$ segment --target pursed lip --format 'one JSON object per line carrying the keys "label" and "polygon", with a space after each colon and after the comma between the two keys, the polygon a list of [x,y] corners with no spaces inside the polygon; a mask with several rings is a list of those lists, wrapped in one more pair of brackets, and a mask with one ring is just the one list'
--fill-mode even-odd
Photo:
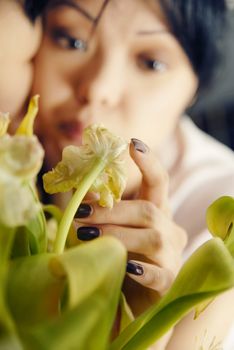
{"label": "pursed lip", "polygon": [[80,143],[83,131],[85,126],[80,122],[76,120],[66,120],[57,123],[57,128],[59,131],[63,136],[65,138],[70,141],[78,143],[76,142],[79,142]]}

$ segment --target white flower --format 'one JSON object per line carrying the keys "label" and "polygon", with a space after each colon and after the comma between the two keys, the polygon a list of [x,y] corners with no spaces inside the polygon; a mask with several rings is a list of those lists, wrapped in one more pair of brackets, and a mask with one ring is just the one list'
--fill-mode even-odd
{"label": "white flower", "polygon": [[0,209],[0,222],[4,225],[8,227],[15,227],[23,225],[31,220],[37,213],[40,208],[40,204],[35,202],[32,192],[28,186],[24,185],[15,179],[13,181],[12,177],[10,180],[0,179]]}
{"label": "white flower", "polygon": [[15,227],[25,224],[35,216],[40,207],[40,203],[36,200],[31,188],[33,181],[42,165],[44,151],[36,136],[33,135],[33,124],[38,108],[38,96],[31,99],[28,111],[25,117],[22,121],[17,131],[17,135],[11,136],[6,133],[9,122],[9,115],[0,114],[0,223],[9,227]]}
{"label": "white flower", "polygon": [[1,172],[6,174],[8,176],[12,176],[17,177],[20,179],[30,180],[36,176],[42,164],[44,153],[43,149],[38,140],[35,136],[28,137],[28,136],[15,135],[15,136],[6,135],[0,138],[0,164]]}

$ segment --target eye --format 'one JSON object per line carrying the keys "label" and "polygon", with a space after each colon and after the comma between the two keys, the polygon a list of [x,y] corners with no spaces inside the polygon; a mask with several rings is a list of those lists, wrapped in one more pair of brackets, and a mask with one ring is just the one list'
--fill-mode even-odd
{"label": "eye", "polygon": [[59,29],[61,28],[52,30],[51,35],[52,38],[54,42],[62,48],[64,49],[73,50],[86,51],[87,49],[87,42],[86,42],[83,40],[72,36],[63,29]]}
{"label": "eye", "polygon": [[140,55],[138,58],[138,63],[139,67],[145,70],[149,70],[154,71],[161,73],[167,70],[167,64],[159,60],[150,58],[144,55]]}

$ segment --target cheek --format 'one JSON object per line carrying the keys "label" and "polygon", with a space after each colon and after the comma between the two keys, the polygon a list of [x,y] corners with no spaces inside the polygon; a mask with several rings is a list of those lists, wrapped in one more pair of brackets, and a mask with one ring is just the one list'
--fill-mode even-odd
{"label": "cheek", "polygon": [[29,63],[25,64],[20,63],[18,64],[15,63],[11,65],[11,64],[4,62],[1,66],[5,68],[0,71],[1,80],[0,89],[0,109],[6,112],[8,112],[14,117],[18,115],[22,112],[23,107],[27,98],[31,87],[33,71],[32,72],[32,67]]}
{"label": "cheek", "polygon": [[49,113],[55,108],[61,105],[69,99],[72,93],[72,87],[70,83],[66,78],[62,72],[61,67],[55,62],[51,58],[44,50],[38,56],[35,61],[35,71],[33,87],[33,94],[38,93],[40,96],[40,110],[42,115]]}
{"label": "cheek", "polygon": [[193,84],[189,85],[186,83],[186,79],[180,75],[173,78],[169,76],[161,79],[155,80],[150,84],[140,84],[130,87],[127,100],[126,115],[135,133],[134,137],[144,140],[151,148],[157,148],[169,137],[182,114],[183,114],[195,92],[195,88]]}

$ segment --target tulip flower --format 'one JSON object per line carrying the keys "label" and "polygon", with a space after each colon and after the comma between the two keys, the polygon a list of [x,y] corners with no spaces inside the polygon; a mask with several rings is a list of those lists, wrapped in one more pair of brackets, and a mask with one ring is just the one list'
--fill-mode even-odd
{"label": "tulip flower", "polygon": [[92,125],[84,130],[82,143],[81,147],[69,146],[65,148],[62,155],[62,159],[53,170],[44,175],[43,179],[45,191],[51,194],[59,192],[65,192],[75,188],[76,190],[65,211],[59,227],[57,237],[55,243],[55,252],[61,253],[64,248],[68,232],[77,209],[87,192],[92,191],[99,195],[99,204],[112,208],[114,201],[119,201],[124,190],[126,182],[126,176],[124,170],[124,154],[126,153],[127,143],[121,138],[114,135],[102,126],[96,125]]}

